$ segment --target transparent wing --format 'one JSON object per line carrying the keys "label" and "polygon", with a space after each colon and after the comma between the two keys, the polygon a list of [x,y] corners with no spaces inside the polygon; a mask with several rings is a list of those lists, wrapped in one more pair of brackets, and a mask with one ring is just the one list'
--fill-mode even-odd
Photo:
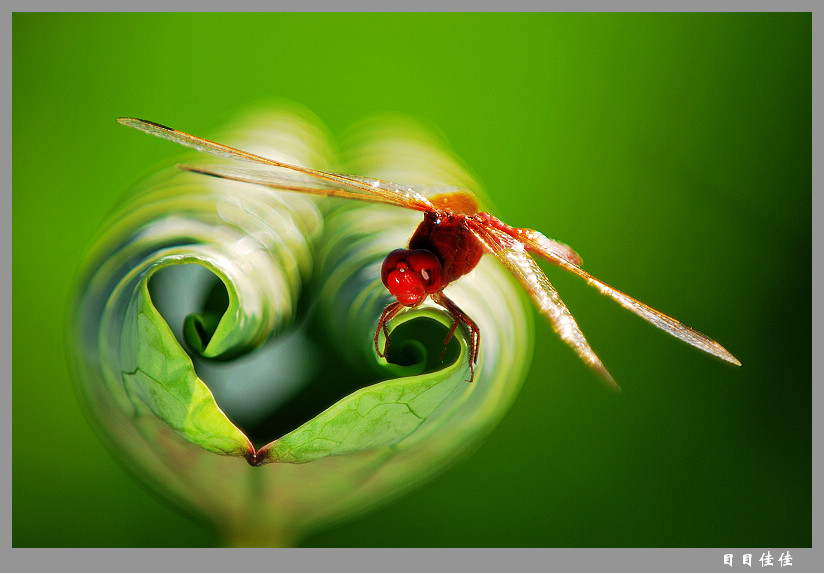
{"label": "transparent wing", "polygon": [[523,233],[518,238],[523,241],[527,248],[570,272],[583,278],[591,285],[595,287],[603,294],[611,298],[627,309],[641,317],[660,329],[685,342],[699,349],[740,367],[740,361],[718,343],[705,335],[697,331],[612,287],[583,270],[574,260],[557,251],[554,245],[549,245],[540,239],[547,239],[537,232],[526,229],[515,229]]}
{"label": "transparent wing", "polygon": [[554,328],[564,342],[570,346],[582,360],[596,370],[612,387],[617,388],[617,384],[594,352],[568,309],[549,280],[537,264],[527,252],[523,243],[501,230],[485,224],[474,218],[468,220],[472,232],[510,271],[521,283],[544,315],[548,317]]}
{"label": "transparent wing", "polygon": [[572,248],[565,244],[548,238],[541,233],[533,230],[511,227],[490,214],[485,212],[476,214],[476,219],[503,232],[522,243],[530,251],[546,258],[555,263],[560,260],[579,267],[582,263],[582,258]]}
{"label": "transparent wing", "polygon": [[[279,168],[311,178],[314,183],[300,183],[293,188],[281,186],[274,183],[260,183],[285,189],[322,194],[352,197],[357,194],[361,200],[391,204],[421,211],[434,210],[432,203],[413,187],[401,185],[377,179],[330,173],[276,161],[188,134],[163,125],[135,118],[118,118],[119,123],[158,137],[213,155]],[[206,169],[200,168],[190,170],[222,177],[222,172],[207,173]],[[236,177],[225,177],[236,180],[249,181],[239,177],[240,170],[235,170]],[[331,193],[325,192],[336,188],[346,193]],[[282,176],[272,176],[279,182],[286,181]],[[252,177],[259,179],[259,174]]]}
{"label": "transparent wing", "polygon": [[382,203],[398,205],[397,201],[387,199],[380,195],[366,194],[361,191],[352,191],[347,187],[338,183],[321,180],[310,177],[277,172],[218,165],[198,165],[178,164],[179,168],[193,172],[225,179],[262,185],[273,189],[291,191],[324,196],[331,196],[377,203]]}
{"label": "transparent wing", "polygon": [[[469,190],[461,187],[439,183],[435,184],[425,184],[395,183],[384,180],[378,180],[383,185],[406,192],[418,194],[426,199],[432,205],[436,207],[440,207],[435,200],[441,197],[449,197],[464,196],[464,200],[469,196],[477,205],[477,200]],[[340,174],[335,175],[342,175],[352,180],[359,181],[365,184],[371,185],[375,180],[374,178],[365,177],[348,174],[346,175]]]}

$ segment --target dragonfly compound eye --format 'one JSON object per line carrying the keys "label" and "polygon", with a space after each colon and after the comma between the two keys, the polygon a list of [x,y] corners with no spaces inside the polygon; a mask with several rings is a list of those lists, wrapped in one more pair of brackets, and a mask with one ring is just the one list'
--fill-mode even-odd
{"label": "dragonfly compound eye", "polygon": [[383,263],[381,274],[383,283],[392,294],[397,297],[398,301],[407,306],[414,306],[421,302],[427,295],[436,293],[441,290],[443,274],[441,263],[435,255],[429,251],[422,250],[396,249],[388,254]]}

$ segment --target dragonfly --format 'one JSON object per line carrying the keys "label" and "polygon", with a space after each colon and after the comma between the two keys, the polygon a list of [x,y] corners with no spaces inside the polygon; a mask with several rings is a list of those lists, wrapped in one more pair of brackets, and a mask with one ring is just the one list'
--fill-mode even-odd
{"label": "dragonfly", "polygon": [[[443,293],[447,286],[473,270],[484,254],[490,253],[514,275],[563,341],[610,385],[617,389],[617,384],[593,350],[567,307],[533,256],[537,256],[579,277],[619,304],[665,332],[705,352],[738,366],[741,362],[714,340],[671,317],[623,293],[583,270],[581,257],[566,244],[548,238],[538,231],[509,226],[489,213],[480,211],[478,200],[469,190],[444,186],[433,191],[431,186],[403,185],[379,179],[317,170],[270,159],[192,135],[161,124],[135,118],[120,117],[117,122],[144,132],[212,155],[258,165],[266,168],[229,165],[178,165],[181,169],[224,179],[261,185],[273,189],[392,205],[421,212],[424,218],[413,233],[406,248],[395,249],[386,256],[381,267],[381,280],[394,299],[381,313],[373,341],[377,355],[385,359],[390,340],[388,323],[403,310],[420,306],[427,299],[444,308],[454,318],[443,347],[451,340],[459,324],[463,323],[469,331],[468,354],[470,370],[469,382],[473,382],[480,349],[480,329],[472,319]],[[378,344],[381,331],[386,342],[382,350]]]}

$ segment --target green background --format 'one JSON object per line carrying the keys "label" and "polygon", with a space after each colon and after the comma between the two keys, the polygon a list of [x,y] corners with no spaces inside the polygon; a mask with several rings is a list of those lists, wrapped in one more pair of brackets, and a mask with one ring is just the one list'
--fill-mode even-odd
{"label": "green background", "polygon": [[129,478],[102,446],[77,407],[64,361],[63,316],[74,272],[108,211],[138,178],[180,152],[166,143],[128,131],[113,120],[122,114],[143,117],[204,136],[248,108],[283,96],[309,107],[335,134],[377,111],[400,111],[437,126],[490,193],[498,215],[512,225],[535,228],[575,247],[592,274],[716,338],[744,363],[740,370],[707,356],[650,327],[574,277],[547,270],[593,346],[624,390],[614,395],[561,343],[545,320],[536,320],[534,364],[513,409],[475,454],[393,504],[306,537],[305,546],[797,547],[811,544],[811,14],[523,14],[245,14],[241,15],[19,14],[13,15],[13,546],[201,546],[215,544],[208,531],[173,512]]}

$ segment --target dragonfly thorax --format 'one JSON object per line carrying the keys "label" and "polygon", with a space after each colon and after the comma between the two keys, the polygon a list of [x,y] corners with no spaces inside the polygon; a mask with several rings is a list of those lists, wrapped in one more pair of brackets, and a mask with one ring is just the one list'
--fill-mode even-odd
{"label": "dragonfly thorax", "polygon": [[415,306],[419,304],[429,295],[439,292],[443,286],[443,271],[441,263],[437,256],[430,251],[423,249],[414,250],[399,248],[389,253],[384,260],[381,273],[382,281],[391,294],[397,297],[398,301],[405,306]]}

